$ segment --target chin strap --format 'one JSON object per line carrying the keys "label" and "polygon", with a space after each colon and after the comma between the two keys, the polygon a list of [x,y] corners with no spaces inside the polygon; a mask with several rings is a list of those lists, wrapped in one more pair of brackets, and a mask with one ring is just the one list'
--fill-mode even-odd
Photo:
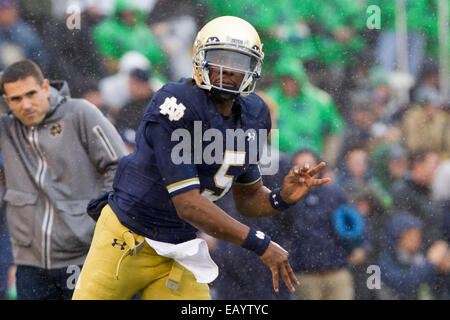
{"label": "chin strap", "polygon": [[240,94],[236,93],[224,91],[221,90],[213,87],[210,91],[211,95],[215,98],[219,100],[231,100],[236,99],[239,95]]}

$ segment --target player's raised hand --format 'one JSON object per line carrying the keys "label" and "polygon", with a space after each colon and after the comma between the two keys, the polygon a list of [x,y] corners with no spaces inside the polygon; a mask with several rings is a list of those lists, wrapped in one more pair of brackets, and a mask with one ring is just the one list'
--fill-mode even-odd
{"label": "player's raised hand", "polygon": [[279,277],[280,275],[287,287],[291,292],[295,292],[294,284],[299,285],[300,284],[295,275],[288,261],[289,253],[275,242],[271,241],[268,247],[264,253],[260,258],[270,269],[272,273],[273,287],[276,293],[279,291]]}
{"label": "player's raised hand", "polygon": [[287,175],[284,179],[280,194],[282,198],[286,203],[291,204],[295,203],[301,199],[312,187],[324,184],[330,181],[330,178],[322,178],[318,179],[314,178],[325,166],[325,162],[322,162],[310,170],[310,165],[306,164],[301,168],[294,166]]}

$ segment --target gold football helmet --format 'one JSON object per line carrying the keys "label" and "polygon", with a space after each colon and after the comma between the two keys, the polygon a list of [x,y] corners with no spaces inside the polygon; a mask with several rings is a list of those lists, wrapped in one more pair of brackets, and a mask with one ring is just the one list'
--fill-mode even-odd
{"label": "gold football helmet", "polygon": [[[241,18],[230,16],[223,16],[214,19],[207,23],[198,33],[193,46],[193,76],[198,86],[204,89],[210,90],[214,88],[221,91],[245,96],[253,92],[258,78],[260,78],[262,63],[264,55],[262,49],[262,45],[258,34],[251,24]],[[222,81],[223,69],[239,72],[245,74],[239,88],[235,88],[223,85]],[[220,69],[220,84],[211,84],[209,76],[209,67],[214,67]]]}

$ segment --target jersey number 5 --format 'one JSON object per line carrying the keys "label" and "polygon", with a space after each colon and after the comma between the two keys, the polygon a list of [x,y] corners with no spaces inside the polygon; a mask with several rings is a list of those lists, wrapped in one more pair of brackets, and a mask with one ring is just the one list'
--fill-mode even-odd
{"label": "jersey number 5", "polygon": [[214,176],[215,187],[222,189],[222,190],[219,194],[215,194],[212,190],[206,189],[201,193],[201,195],[213,202],[218,200],[224,196],[225,196],[232,186],[233,182],[233,176],[226,174],[230,166],[243,166],[245,163],[245,158],[246,152],[242,151],[235,151],[225,150],[224,158],[222,164]]}

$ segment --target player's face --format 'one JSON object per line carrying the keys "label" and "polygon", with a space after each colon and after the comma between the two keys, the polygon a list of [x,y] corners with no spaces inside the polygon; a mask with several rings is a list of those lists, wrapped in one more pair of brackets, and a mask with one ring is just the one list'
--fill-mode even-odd
{"label": "player's face", "polygon": [[49,83],[47,79],[45,79],[41,86],[36,79],[32,75],[14,82],[4,83],[4,89],[5,93],[3,96],[9,107],[16,117],[23,123],[28,126],[32,126],[37,125],[42,122],[49,109],[50,105],[49,99],[50,93]]}
{"label": "player's face", "polygon": [[221,87],[223,86],[238,89],[241,84],[246,72],[252,71],[255,67],[256,63],[256,59],[244,54],[227,50],[211,50],[206,52],[206,58],[209,64],[209,75],[211,84],[217,86]]}
{"label": "player's face", "polygon": [[244,74],[239,72],[223,68],[221,73],[220,68],[215,67],[211,67],[209,74],[210,80],[213,85],[221,87],[231,87],[237,89],[239,88],[242,81],[244,77]]}

